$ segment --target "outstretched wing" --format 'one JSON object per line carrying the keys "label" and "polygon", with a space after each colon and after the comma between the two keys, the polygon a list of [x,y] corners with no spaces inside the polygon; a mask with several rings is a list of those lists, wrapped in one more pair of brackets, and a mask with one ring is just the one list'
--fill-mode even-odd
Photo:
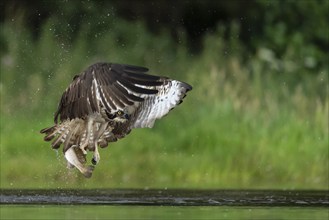
{"label": "outstretched wing", "polygon": [[155,120],[161,118],[167,114],[171,110],[182,102],[184,97],[185,97],[187,92],[193,88],[189,84],[179,81],[166,78],[162,78],[163,84],[155,87],[156,90],[158,90],[158,93],[146,96],[143,96],[145,100],[141,104],[137,109],[134,114],[134,120],[131,124],[131,128],[136,128],[153,127]]}
{"label": "outstretched wing", "polygon": [[101,113],[101,108],[106,109],[107,113],[112,113],[115,111],[124,109],[128,106],[135,106],[129,111],[134,112],[137,107],[148,95],[153,95],[158,93],[157,87],[163,84],[164,82],[162,77],[144,74],[149,70],[147,68],[127,65],[104,63],[98,63],[91,66],[79,76],[75,76],[73,81],[63,94],[54,118],[56,124],[59,116],[61,121],[68,119],[83,118],[95,112]]}

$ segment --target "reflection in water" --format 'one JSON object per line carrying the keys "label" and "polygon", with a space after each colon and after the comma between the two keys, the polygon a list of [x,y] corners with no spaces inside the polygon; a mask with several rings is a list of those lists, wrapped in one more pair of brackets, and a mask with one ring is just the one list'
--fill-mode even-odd
{"label": "reflection in water", "polygon": [[278,206],[292,206],[299,207],[303,206],[322,207],[328,207],[329,203],[328,196],[328,191],[261,191],[255,190],[251,191],[231,190],[129,190],[125,189],[119,190],[111,190],[101,189],[97,190],[1,190],[1,204],[78,204],[120,205],[133,205],[172,206],[267,206],[271,207]]}

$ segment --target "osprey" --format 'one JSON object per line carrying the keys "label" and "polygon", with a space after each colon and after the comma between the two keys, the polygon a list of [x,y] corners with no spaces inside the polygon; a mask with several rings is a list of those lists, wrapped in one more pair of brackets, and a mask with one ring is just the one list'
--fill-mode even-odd
{"label": "osprey", "polygon": [[[51,145],[53,149],[57,149],[63,144],[63,152],[70,168],[76,167],[85,177],[89,178],[92,174],[95,165],[99,162],[100,158],[98,147],[102,148],[107,147],[109,142],[113,142],[127,135],[134,128],[152,127],[156,119],[160,119],[176,106],[181,103],[187,92],[193,88],[189,84],[176,80],[160,76],[156,76],[145,74],[149,70],[143,67],[128,65],[108,63],[97,63],[92,65],[79,75],[76,75],[70,85],[64,92],[54,116],[54,125],[39,132],[45,134],[44,141],[53,141]],[[87,151],[93,151],[93,156],[91,161],[93,165],[86,166],[86,157]]]}

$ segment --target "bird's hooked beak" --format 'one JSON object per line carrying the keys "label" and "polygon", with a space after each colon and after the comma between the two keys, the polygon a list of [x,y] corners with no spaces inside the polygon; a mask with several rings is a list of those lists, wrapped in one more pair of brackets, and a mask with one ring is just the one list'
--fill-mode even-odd
{"label": "bird's hooked beak", "polygon": [[129,115],[125,113],[124,116],[125,119],[128,120],[130,119],[130,115]]}

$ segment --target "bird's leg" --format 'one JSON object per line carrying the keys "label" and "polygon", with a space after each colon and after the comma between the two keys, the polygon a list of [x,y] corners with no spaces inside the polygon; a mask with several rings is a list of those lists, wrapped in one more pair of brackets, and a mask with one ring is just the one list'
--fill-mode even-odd
{"label": "bird's leg", "polygon": [[102,136],[105,131],[108,124],[107,122],[102,122],[100,127],[99,128],[94,140],[95,140],[94,143],[94,153],[91,163],[92,161],[92,164],[96,165],[99,161],[100,159],[100,155],[98,149],[98,144],[97,144],[100,137]]}
{"label": "bird's leg", "polygon": [[93,132],[92,127],[93,129],[93,117],[88,117],[87,126],[86,133],[86,137],[85,142],[81,145],[79,146],[83,153],[83,154],[87,154],[87,151],[85,149],[88,147],[89,143],[90,140],[89,140]]}
{"label": "bird's leg", "polygon": [[97,143],[95,143],[95,147],[92,160],[91,161],[93,165],[95,165],[99,162],[100,158],[100,153],[99,155]]}
{"label": "bird's leg", "polygon": [[85,154],[86,156],[87,152],[85,149],[88,145],[88,139],[86,139],[86,140],[83,144],[82,143],[79,147],[83,153],[84,154]]}

